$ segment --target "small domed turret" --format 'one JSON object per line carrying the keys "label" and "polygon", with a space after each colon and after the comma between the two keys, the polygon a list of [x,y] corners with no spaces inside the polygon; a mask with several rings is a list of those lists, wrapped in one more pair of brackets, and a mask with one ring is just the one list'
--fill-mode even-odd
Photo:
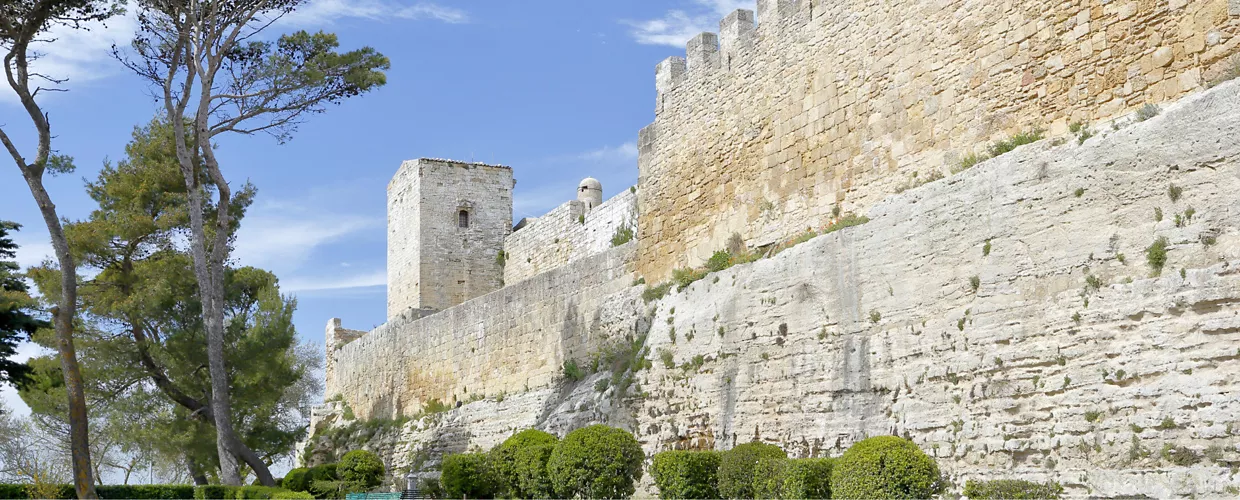
{"label": "small domed turret", "polygon": [[586,210],[590,210],[602,204],[603,196],[601,183],[597,179],[591,178],[586,178],[580,182],[576,199],[584,204]]}

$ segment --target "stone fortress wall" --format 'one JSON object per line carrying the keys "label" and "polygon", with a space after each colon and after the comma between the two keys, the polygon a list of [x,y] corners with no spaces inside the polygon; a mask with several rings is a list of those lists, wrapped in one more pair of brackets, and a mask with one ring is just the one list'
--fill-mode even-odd
{"label": "stone fortress wall", "polygon": [[424,158],[403,162],[388,187],[388,318],[392,318],[411,308],[428,311],[441,310],[503,287],[503,271],[497,258],[512,227],[512,190],[515,184],[511,167]]}
{"label": "stone fortress wall", "polygon": [[674,267],[700,264],[737,232],[752,246],[766,245],[829,222],[835,207],[860,212],[919,177],[947,172],[965,153],[983,150],[983,143],[1038,126],[1060,135],[1075,121],[1098,124],[1150,103],[1168,102],[1198,89],[1224,71],[1229,56],[1240,51],[1240,0],[1038,0],[1018,3],[975,0],[798,0],[758,0],[757,15],[740,10],[724,18],[718,35],[706,32],[688,42],[686,58],[672,57],[657,65],[656,118],[639,136],[639,272],[650,281],[666,278]]}
{"label": "stone fortress wall", "polygon": [[582,359],[605,344],[633,332],[640,307],[639,290],[632,287],[636,243],[629,243],[585,258],[424,317],[410,309],[363,335],[340,336],[339,319],[328,322],[328,338],[343,338],[328,345],[325,398],[341,395],[360,419],[415,416],[431,398],[450,404],[549,386],[560,378],[565,359]]}
{"label": "stone fortress wall", "polygon": [[587,204],[578,200],[568,201],[544,215],[532,220],[505,238],[504,245],[506,256],[504,270],[504,284],[513,284],[541,273],[607,250],[612,247],[612,238],[620,227],[627,227],[635,231],[637,223],[636,190],[626,189],[600,205],[587,210]]}

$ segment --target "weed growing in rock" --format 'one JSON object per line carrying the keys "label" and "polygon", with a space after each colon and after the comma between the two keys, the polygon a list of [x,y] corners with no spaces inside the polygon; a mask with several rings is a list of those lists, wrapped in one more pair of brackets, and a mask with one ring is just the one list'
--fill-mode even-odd
{"label": "weed growing in rock", "polygon": [[1120,253],[1116,255],[1116,260],[1122,264],[1126,264],[1126,256],[1122,253]]}
{"label": "weed growing in rock", "polygon": [[986,239],[982,249],[983,256],[985,257],[989,255],[991,251],[992,247],[991,243],[991,239]]}
{"label": "weed growing in rock", "polygon": [[1156,222],[1160,222],[1163,218],[1163,212],[1161,208],[1157,206],[1154,210],[1154,221]]}
{"label": "weed growing in rock", "polygon": [[1080,312],[1076,312],[1072,317],[1073,321],[1078,324],[1080,324],[1082,319]]}
{"label": "weed growing in rock", "polygon": [[1101,279],[1093,275],[1087,275],[1085,279],[1086,283],[1086,291],[1097,291],[1104,285]]}
{"label": "weed growing in rock", "polygon": [[662,363],[665,368],[670,369],[675,367],[674,358],[674,354],[669,350],[665,348],[660,348],[658,352]]}
{"label": "weed growing in rock", "polygon": [[980,277],[976,275],[972,276],[969,280],[970,282],[970,286],[974,294],[977,292],[980,286]]}
{"label": "weed growing in rock", "polygon": [[1177,202],[1182,196],[1183,188],[1174,184],[1170,184],[1168,188],[1168,195],[1170,199],[1173,203]]}
{"label": "weed growing in rock", "polygon": [[977,164],[988,159],[985,155],[981,155],[971,152],[961,158],[957,166],[952,169],[952,173],[955,174],[971,168]]}
{"label": "weed growing in rock", "polygon": [[1087,422],[1094,423],[1100,420],[1102,413],[1099,411],[1095,411],[1091,410],[1085,412],[1084,417]]}
{"label": "weed growing in rock", "polygon": [[1074,196],[1078,198],[1082,197],[1085,192],[1085,188],[1077,188],[1074,192]]}
{"label": "weed growing in rock", "polygon": [[988,147],[988,152],[991,157],[996,157],[1011,151],[1022,145],[1028,144],[1039,141],[1044,138],[1044,130],[1040,128],[1036,128],[1031,130],[1018,133],[1005,140],[1001,140],[993,143]]}
{"label": "weed growing in rock", "polygon": [[962,317],[958,320],[957,324],[958,330],[963,331],[966,323],[966,317]]}
{"label": "weed growing in rock", "polygon": [[1178,428],[1177,423],[1170,417],[1166,417],[1154,428],[1160,430],[1170,430]]}
{"label": "weed growing in rock", "polygon": [[672,282],[666,282],[653,287],[647,286],[642,295],[643,300],[647,303],[661,299],[669,292],[672,286]]}
{"label": "weed growing in rock", "polygon": [[575,360],[569,359],[564,362],[563,367],[563,373],[566,378],[575,382],[583,379],[586,375],[584,371],[579,366]]}
{"label": "weed growing in rock", "polygon": [[1071,384],[1071,380],[1070,377],[1066,376],[1065,375],[1063,383],[1062,388],[1065,389]]}
{"label": "weed growing in rock", "polygon": [[1161,110],[1159,106],[1151,103],[1146,104],[1138,110],[1135,116],[1135,120],[1138,122],[1142,122],[1152,118],[1160,114]]}
{"label": "weed growing in rock", "polygon": [[616,247],[625,244],[632,240],[634,236],[634,230],[626,224],[617,228],[611,239],[611,246]]}
{"label": "weed growing in rock", "polygon": [[881,314],[876,310],[870,310],[869,317],[871,322],[877,324],[881,319]]}
{"label": "weed growing in rock", "polygon": [[1153,277],[1160,275],[1167,260],[1167,248],[1169,243],[1166,237],[1159,237],[1145,250],[1147,263],[1151,269]]}

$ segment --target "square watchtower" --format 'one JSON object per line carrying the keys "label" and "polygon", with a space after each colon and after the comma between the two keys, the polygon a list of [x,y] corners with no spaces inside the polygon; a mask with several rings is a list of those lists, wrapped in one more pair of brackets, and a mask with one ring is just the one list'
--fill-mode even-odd
{"label": "square watchtower", "polygon": [[512,226],[512,193],[515,183],[511,167],[423,158],[403,162],[388,186],[387,315],[390,319],[411,308],[422,310],[442,310],[503,287],[503,269],[498,257]]}

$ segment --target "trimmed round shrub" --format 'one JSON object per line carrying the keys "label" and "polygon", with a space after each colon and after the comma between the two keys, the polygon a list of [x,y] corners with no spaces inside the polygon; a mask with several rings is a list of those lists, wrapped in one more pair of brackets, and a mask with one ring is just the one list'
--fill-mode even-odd
{"label": "trimmed round shrub", "polygon": [[382,460],[373,452],[366,450],[354,450],[345,454],[338,463],[336,471],[341,480],[348,482],[366,489],[372,488],[380,484],[384,476],[385,470]]}
{"label": "trimmed round shrub", "polygon": [[654,455],[650,469],[661,499],[719,499],[717,476],[722,453],[714,451],[686,451],[675,450],[661,452]]}
{"label": "trimmed round shrub", "polygon": [[547,465],[557,444],[541,444],[521,448],[517,451],[515,468],[517,483],[517,490],[522,496],[518,498],[538,499],[554,497],[554,489],[548,474]]}
{"label": "trimmed round shrub", "polygon": [[593,425],[570,432],[554,449],[547,464],[548,475],[556,495],[561,498],[621,498],[630,496],[635,492],[634,483],[641,475],[641,466],[644,456],[641,447],[630,432],[603,425]]}
{"label": "trimmed round shrub", "polygon": [[789,460],[783,457],[765,456],[759,458],[754,466],[752,488],[754,499],[781,499],[781,492],[784,479]]}
{"label": "trimmed round shrub", "polygon": [[308,474],[308,478],[311,483],[315,481],[334,481],[339,479],[337,472],[337,463],[329,463],[310,468]]}
{"label": "trimmed round shrub", "polygon": [[1039,483],[1025,480],[1016,480],[1006,479],[1002,480],[982,481],[968,480],[964,489],[964,495],[971,500],[1028,499],[1059,499],[1064,491],[1062,486],[1056,482]]}
{"label": "trimmed round shrub", "polygon": [[830,483],[832,498],[851,499],[922,499],[934,496],[943,489],[939,470],[935,461],[910,441],[894,436],[880,436],[866,439],[853,445],[834,463]]}
{"label": "trimmed round shrub", "polygon": [[722,453],[718,474],[718,492],[724,498],[754,498],[753,488],[755,467],[760,459],[765,457],[774,458],[786,458],[786,453],[778,446],[757,442],[752,442],[736,446],[732,449]]}
{"label": "trimmed round shrub", "polygon": [[442,464],[441,483],[447,498],[465,498],[478,499],[493,498],[496,492],[496,483],[491,472],[487,453],[466,453],[445,456]]}
{"label": "trimmed round shrub", "polygon": [[800,459],[788,460],[783,472],[780,488],[780,498],[808,499],[831,499],[830,481],[834,460],[829,458],[806,458]]}
{"label": "trimmed round shrub", "polygon": [[281,486],[286,489],[293,491],[305,492],[308,491],[310,484],[310,469],[306,468],[294,468],[288,472],[281,482]]}
{"label": "trimmed round shrub", "polygon": [[[539,492],[527,491],[520,485],[520,477],[524,472],[537,487],[539,482],[537,476],[541,476],[542,482],[549,484],[546,480],[546,456],[540,464],[530,458],[537,458],[538,454],[526,456],[519,466],[525,469],[519,473],[518,454],[531,447],[548,446],[553,449],[558,440],[555,436],[537,429],[528,429],[513,435],[489,452],[490,466],[498,488],[498,492],[513,498],[545,498],[548,493],[542,493],[545,489],[540,488]],[[549,451],[545,454],[549,456]]]}

